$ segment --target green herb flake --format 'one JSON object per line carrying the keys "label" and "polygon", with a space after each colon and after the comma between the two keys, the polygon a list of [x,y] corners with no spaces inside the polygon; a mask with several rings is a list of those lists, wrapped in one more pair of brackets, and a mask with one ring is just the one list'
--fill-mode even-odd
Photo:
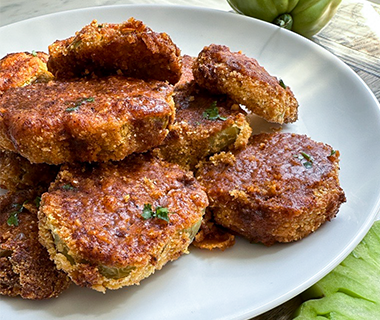
{"label": "green herb flake", "polygon": [[10,213],[8,218],[7,221],[7,225],[10,226],[18,226],[19,224],[18,216],[18,212],[16,211],[11,213]]}
{"label": "green herb flake", "polygon": [[76,188],[69,183],[64,185],[63,184],[62,189],[63,189],[67,191],[70,190],[76,190]]}
{"label": "green herb flake", "polygon": [[301,154],[303,157],[305,159],[310,162],[313,162],[313,160],[312,156],[304,152],[301,152]]}
{"label": "green herb flake", "polygon": [[222,117],[219,113],[219,108],[217,107],[217,103],[215,100],[211,105],[209,109],[207,109],[203,112],[203,116],[205,119],[212,120],[219,120],[217,119],[224,121],[228,118],[224,117]]}
{"label": "green herb flake", "polygon": [[37,52],[34,50],[32,50],[31,54],[33,55],[31,56],[37,57]]}
{"label": "green herb flake", "polygon": [[34,199],[34,203],[37,208],[37,210],[40,206],[41,201],[41,197],[39,196],[38,196]]}
{"label": "green herb flake", "polygon": [[152,210],[152,208],[151,204],[144,204],[144,206],[142,214],[141,214],[144,219],[146,220],[152,218],[157,218],[169,222],[169,211],[167,208],[163,207],[157,207],[155,211]]}
{"label": "green herb flake", "polygon": [[303,163],[304,167],[307,169],[311,169],[313,165],[313,163],[309,161],[307,161]]}
{"label": "green herb flake", "polygon": [[154,212],[152,210],[152,206],[149,204],[144,204],[143,213],[142,211],[142,216],[144,219],[148,219],[153,217]]}
{"label": "green herb flake", "polygon": [[282,79],[279,80],[279,85],[286,90],[287,88],[287,87]]}
{"label": "green herb flake", "polygon": [[81,98],[76,101],[75,102],[73,107],[69,107],[64,111],[68,112],[72,112],[78,110],[83,104],[91,102],[93,102],[96,100],[92,97],[88,97],[90,98]]}
{"label": "green herb flake", "polygon": [[18,214],[22,212],[24,208],[24,205],[29,201],[24,201],[24,203],[22,204],[17,204],[17,203],[12,205],[16,210],[10,213],[7,220],[7,225],[10,226],[18,226],[19,224]]}
{"label": "green herb flake", "polygon": [[71,112],[75,111],[79,109],[79,106],[75,106],[77,107],[70,107],[65,110],[67,112]]}
{"label": "green herb flake", "polygon": [[169,216],[168,218],[169,210],[165,207],[159,207],[157,208],[156,209],[156,214],[157,218],[164,220],[167,222],[169,222]]}
{"label": "green herb flake", "polygon": [[330,155],[331,156],[335,156],[336,154],[336,150],[332,149]]}
{"label": "green herb flake", "polygon": [[313,167],[314,160],[313,157],[305,152],[302,151],[298,154],[294,155],[294,157],[300,160],[306,169],[309,169]]}

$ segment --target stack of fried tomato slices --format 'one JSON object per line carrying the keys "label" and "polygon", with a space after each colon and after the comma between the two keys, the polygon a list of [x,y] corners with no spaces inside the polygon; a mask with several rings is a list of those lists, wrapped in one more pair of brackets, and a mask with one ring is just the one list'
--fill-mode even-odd
{"label": "stack of fried tomato slices", "polygon": [[131,18],[119,24],[99,23],[95,20],[68,39],[58,40],[49,46],[48,52],[12,52],[0,60],[0,186],[8,191],[0,200],[0,294],[33,299],[43,299],[59,296],[71,283],[103,292],[139,283],[169,262],[188,252],[190,244],[202,249],[225,249],[234,246],[236,234],[263,245],[300,240],[334,217],[345,200],[345,195],[339,184],[339,151],[321,142],[316,142],[304,135],[275,132],[253,134],[249,119],[254,116],[279,125],[295,122],[298,117],[298,102],[289,87],[266,71],[255,59],[238,52],[231,52],[227,46],[212,44],[203,48],[197,57],[183,54],[167,33],[156,33],[141,21]]}

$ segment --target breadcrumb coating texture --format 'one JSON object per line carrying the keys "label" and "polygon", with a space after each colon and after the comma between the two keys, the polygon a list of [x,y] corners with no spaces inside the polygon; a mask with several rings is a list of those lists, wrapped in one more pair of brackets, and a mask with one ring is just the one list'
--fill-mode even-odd
{"label": "breadcrumb coating texture", "polygon": [[192,75],[192,66],[195,58],[187,56],[183,57],[182,75],[181,80],[175,85],[174,99],[176,110],[176,118],[174,122],[170,127],[169,133],[161,145],[155,151],[159,156],[168,161],[176,163],[189,170],[194,170],[199,161],[212,154],[227,149],[240,148],[246,145],[251,134],[252,130],[246,118],[246,113],[230,99],[224,95],[213,95],[203,90],[199,89],[193,80]]}
{"label": "breadcrumb coating texture", "polygon": [[0,187],[12,191],[31,189],[37,187],[47,188],[52,181],[54,181],[59,170],[59,166],[53,166],[45,164],[32,164],[25,158],[16,153],[8,151],[0,151]]}
{"label": "breadcrumb coating texture", "polygon": [[47,82],[53,79],[53,75],[47,70],[47,66],[48,54],[39,51],[34,53],[23,52],[11,53],[7,55],[0,60],[0,96],[7,90],[14,87],[21,87],[36,82]]}
{"label": "breadcrumb coating texture", "polygon": [[193,71],[193,67],[196,58],[185,54],[181,58],[181,74],[180,79],[176,83],[174,87],[175,92],[176,91],[187,90],[187,86],[194,81]]}
{"label": "breadcrumb coating texture", "polygon": [[[76,284],[90,287],[96,290],[116,289],[126,285],[138,284],[141,280],[162,267],[167,262],[178,258],[181,254],[185,253],[193,238],[192,230],[194,226],[198,228],[208,202],[207,195],[189,171],[185,171],[176,165],[167,163],[145,154],[138,154],[119,162],[88,165],[68,165],[64,166],[55,182],[43,196],[39,213],[41,239],[58,266],[67,272]],[[168,209],[169,222],[155,217],[147,219],[141,216],[146,205],[150,205],[153,211],[160,207]],[[102,272],[102,268],[132,268],[127,276],[116,279],[108,278]]]}
{"label": "breadcrumb coating texture", "polygon": [[96,79],[69,81],[64,82],[58,81],[34,84],[25,87],[8,89],[0,98],[0,145],[3,149],[17,152],[33,163],[61,164],[67,162],[79,161],[86,162],[97,161],[120,160],[134,152],[143,152],[161,143],[168,133],[168,125],[173,121],[175,112],[174,103],[172,97],[173,87],[164,82],[158,81],[143,82],[143,80],[114,76]]}
{"label": "breadcrumb coating texture", "polygon": [[[66,274],[61,271],[58,271],[55,265],[50,259],[47,250],[39,243],[38,236],[38,228],[37,209],[34,202],[38,194],[36,191],[30,191],[25,190],[16,192],[10,192],[0,197],[0,294],[10,296],[20,296],[25,299],[33,299],[38,300],[56,297],[69,287],[70,281]],[[15,216],[15,212],[18,212],[12,225],[10,222],[10,217]]]}
{"label": "breadcrumb coating texture", "polygon": [[252,112],[268,121],[281,124],[295,122],[298,117],[298,103],[291,89],[276,78],[272,76],[253,58],[248,57],[240,52],[231,52],[227,46],[213,44],[204,48],[199,54],[193,68],[194,77],[199,86],[205,88],[214,93],[221,93],[229,95],[235,102],[244,105]]}
{"label": "breadcrumb coating texture", "polygon": [[210,208],[217,223],[242,235],[251,241],[271,245],[277,242],[289,242],[299,240],[318,229],[324,222],[332,219],[337,213],[342,203],[346,201],[345,194],[339,183],[339,152],[333,150],[331,146],[314,141],[304,135],[285,133],[265,133],[252,136],[247,147],[239,151],[231,153],[219,153],[201,164],[197,176],[200,183],[206,188],[210,201]]}
{"label": "breadcrumb coating texture", "polygon": [[77,32],[75,36],[62,40],[58,40],[49,46],[49,52],[48,69],[58,78],[72,78],[90,75],[107,75],[116,73],[147,80],[152,79],[167,81],[173,84],[179,80],[181,73],[181,67],[180,50],[166,33],[157,33],[138,20],[131,18],[129,20],[119,24],[104,23],[100,24],[95,20]]}
{"label": "breadcrumb coating texture", "polygon": [[210,210],[206,210],[206,213],[203,219],[199,232],[197,233],[192,245],[200,249],[204,249],[211,250],[218,249],[223,251],[231,247],[235,244],[235,236],[226,230],[222,228],[214,222],[212,214]]}

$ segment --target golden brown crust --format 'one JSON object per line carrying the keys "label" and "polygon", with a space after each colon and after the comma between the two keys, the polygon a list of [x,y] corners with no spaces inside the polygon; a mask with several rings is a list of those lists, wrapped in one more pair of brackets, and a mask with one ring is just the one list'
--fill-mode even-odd
{"label": "golden brown crust", "polygon": [[37,187],[47,188],[51,182],[55,179],[59,169],[57,166],[52,166],[45,164],[33,164],[21,156],[13,152],[7,151],[0,151],[0,187],[12,191],[22,190]]}
{"label": "golden brown crust", "polygon": [[200,86],[209,90],[214,93],[221,93],[229,95],[236,102],[246,106],[250,111],[270,122],[282,124],[296,121],[298,116],[298,103],[289,87],[283,88],[277,78],[272,76],[254,59],[246,56],[240,52],[232,52],[225,46],[212,44],[202,50],[199,54],[193,69],[195,80]]}
{"label": "golden brown crust", "polygon": [[[199,161],[212,154],[222,150],[242,147],[247,143],[252,131],[247,120],[243,110],[239,109],[235,110],[231,110],[232,103],[222,97],[216,97],[198,94],[199,95],[189,96],[180,102],[181,108],[177,101],[176,121],[170,126],[170,130],[168,135],[160,147],[154,151],[164,159],[173,163],[176,163],[189,170],[194,170]],[[225,120],[216,119],[212,120],[205,118],[204,112],[212,107],[215,102],[218,109],[218,113]]]}
{"label": "golden brown crust", "polygon": [[[227,149],[239,148],[244,147],[247,143],[252,131],[247,121],[245,112],[231,100],[224,95],[213,95],[208,92],[200,90],[192,79],[192,66],[194,59],[188,56],[184,56],[183,60],[182,77],[175,87],[174,99],[176,110],[176,120],[170,127],[170,132],[160,147],[155,149],[155,153],[164,159],[173,163],[176,163],[189,170],[194,170],[199,161],[209,155]],[[206,113],[216,109],[219,117],[215,118],[211,117]]]}
{"label": "golden brown crust", "polygon": [[111,74],[122,72],[125,76],[129,76],[144,79],[166,80],[173,84],[179,80],[181,67],[180,51],[167,34],[154,32],[140,21],[130,18],[129,20],[119,24],[99,23],[95,20],[78,32],[73,37],[58,41],[49,46],[49,55],[48,68],[57,78],[70,78],[94,74],[98,75]]}
{"label": "golden brown crust", "polygon": [[54,78],[53,76],[47,69],[46,63],[48,58],[48,54],[41,52],[32,53],[24,52],[19,52],[15,53],[11,53],[7,55],[0,60],[0,96],[7,90],[14,87],[21,87],[36,82],[46,82]]}
{"label": "golden brown crust", "polygon": [[254,242],[261,242],[267,245],[271,245],[276,242],[287,242],[299,240],[319,228],[321,224],[333,218],[337,213],[341,204],[345,201],[345,195],[339,184],[339,151],[334,152],[330,146],[322,143],[318,143],[303,135],[284,133],[264,134],[254,135],[245,149],[231,153],[221,153],[210,158],[210,161],[202,163],[198,175],[198,179],[207,190],[210,200],[210,207],[217,223],[238,233]]}
{"label": "golden brown crust", "polygon": [[[49,258],[48,251],[38,242],[38,229],[37,210],[34,204],[34,201],[38,193],[24,190],[4,195],[0,197],[0,294],[11,296],[20,296],[26,299],[45,299],[58,296],[61,293],[69,286],[70,282],[67,276],[62,272],[57,270],[54,264]],[[8,225],[9,217],[17,211],[17,220],[18,225]]]}
{"label": "golden brown crust", "polygon": [[196,58],[188,55],[183,55],[181,58],[182,63],[181,68],[181,76],[179,80],[175,85],[174,87],[174,91],[188,90],[187,86],[194,81],[193,70],[193,66],[195,62]]}
{"label": "golden brown crust", "polygon": [[96,161],[119,160],[134,152],[143,152],[160,144],[168,133],[167,127],[173,120],[175,111],[172,95],[173,88],[166,83],[159,81],[146,82],[142,80],[114,76],[104,78],[64,82],[56,81],[51,81],[47,84],[43,83],[35,84],[20,88],[11,88],[0,97],[0,146],[4,149],[17,152],[33,163],[40,163],[57,164],[76,161]]}
{"label": "golden brown crust", "polygon": [[[189,230],[199,222],[208,203],[207,196],[190,172],[182,170],[179,166],[163,162],[146,154],[135,154],[121,162],[100,164],[90,166],[80,165],[64,166],[56,181],[42,197],[40,213],[40,232],[41,240],[59,267],[67,271],[76,284],[103,291],[107,288],[116,289],[122,286],[136,284],[169,261],[177,258],[186,251],[192,240]],[[150,204],[153,210],[162,206],[169,210],[169,222],[156,218],[144,219],[142,214],[145,204]],[[107,279],[100,271],[100,265],[109,268],[119,268],[134,267],[129,276],[118,279]],[[64,256],[52,237],[52,233],[65,244],[67,255]],[[68,262],[67,254],[78,263],[73,265]]]}
{"label": "golden brown crust", "polygon": [[206,210],[206,213],[202,221],[200,229],[192,243],[196,248],[211,250],[218,249],[223,251],[228,248],[233,246],[235,243],[235,236],[227,231],[216,224],[213,220],[212,214],[210,210]]}

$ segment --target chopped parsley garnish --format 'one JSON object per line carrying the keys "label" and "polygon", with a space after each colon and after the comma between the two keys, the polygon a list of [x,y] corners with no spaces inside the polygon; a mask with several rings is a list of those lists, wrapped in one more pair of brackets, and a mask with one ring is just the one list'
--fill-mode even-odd
{"label": "chopped parsley garnish", "polygon": [[312,156],[304,152],[301,152],[301,155],[308,161],[313,162],[313,160]]}
{"label": "chopped parsley garnish", "polygon": [[18,226],[19,224],[18,216],[18,212],[16,211],[11,213],[10,213],[8,218],[7,221],[8,226]]}
{"label": "chopped parsley garnish", "polygon": [[84,104],[90,102],[94,102],[95,99],[92,97],[88,97],[90,98],[81,98],[75,102],[73,107],[66,108],[65,112],[72,112],[77,110]]}
{"label": "chopped parsley garnish", "polygon": [[69,183],[64,185],[63,184],[62,189],[67,190],[76,190],[76,188]]}
{"label": "chopped parsley garnish", "polygon": [[144,204],[143,212],[142,213],[142,217],[145,219],[156,218],[164,220],[168,222],[169,222],[169,215],[168,217],[169,212],[168,208],[164,207],[157,207],[155,211],[152,210],[152,208],[151,204]]}
{"label": "chopped parsley garnish", "polygon": [[24,205],[28,202],[26,201],[22,204],[13,204],[13,206],[15,209],[15,211],[11,212],[8,217],[7,221],[7,225],[10,226],[17,226],[19,225],[18,214],[22,212],[24,208]]}
{"label": "chopped parsley garnish", "polygon": [[312,162],[308,161],[304,162],[303,164],[306,169],[308,169],[312,168],[313,164]]}
{"label": "chopped parsley garnish", "polygon": [[75,111],[80,107],[78,106],[74,107],[70,107],[65,110],[67,112],[71,112]]}
{"label": "chopped parsley garnish", "polygon": [[215,101],[211,104],[210,108],[206,109],[203,113],[203,117],[206,119],[211,120],[219,120],[217,119],[224,121],[228,118],[224,117],[222,117],[219,113],[219,109],[217,106],[217,102]]}
{"label": "chopped parsley garnish", "polygon": [[281,78],[279,81],[280,86],[285,89],[287,89],[287,87]]}
{"label": "chopped parsley garnish", "polygon": [[336,154],[336,150],[332,149],[330,155],[331,156],[335,156]]}
{"label": "chopped parsley garnish", "polygon": [[37,52],[34,50],[32,50],[31,54],[35,57],[37,57]]}
{"label": "chopped parsley garnish", "polygon": [[34,199],[34,202],[37,208],[41,207],[40,206],[41,200],[41,198],[42,197],[38,196]]}
{"label": "chopped parsley garnish", "polygon": [[[303,161],[302,164],[303,164],[305,168],[309,169],[312,168],[314,160],[312,156],[302,151],[301,150],[300,154],[295,155],[294,157],[299,159],[299,160]],[[304,161],[305,160],[307,161]]]}

